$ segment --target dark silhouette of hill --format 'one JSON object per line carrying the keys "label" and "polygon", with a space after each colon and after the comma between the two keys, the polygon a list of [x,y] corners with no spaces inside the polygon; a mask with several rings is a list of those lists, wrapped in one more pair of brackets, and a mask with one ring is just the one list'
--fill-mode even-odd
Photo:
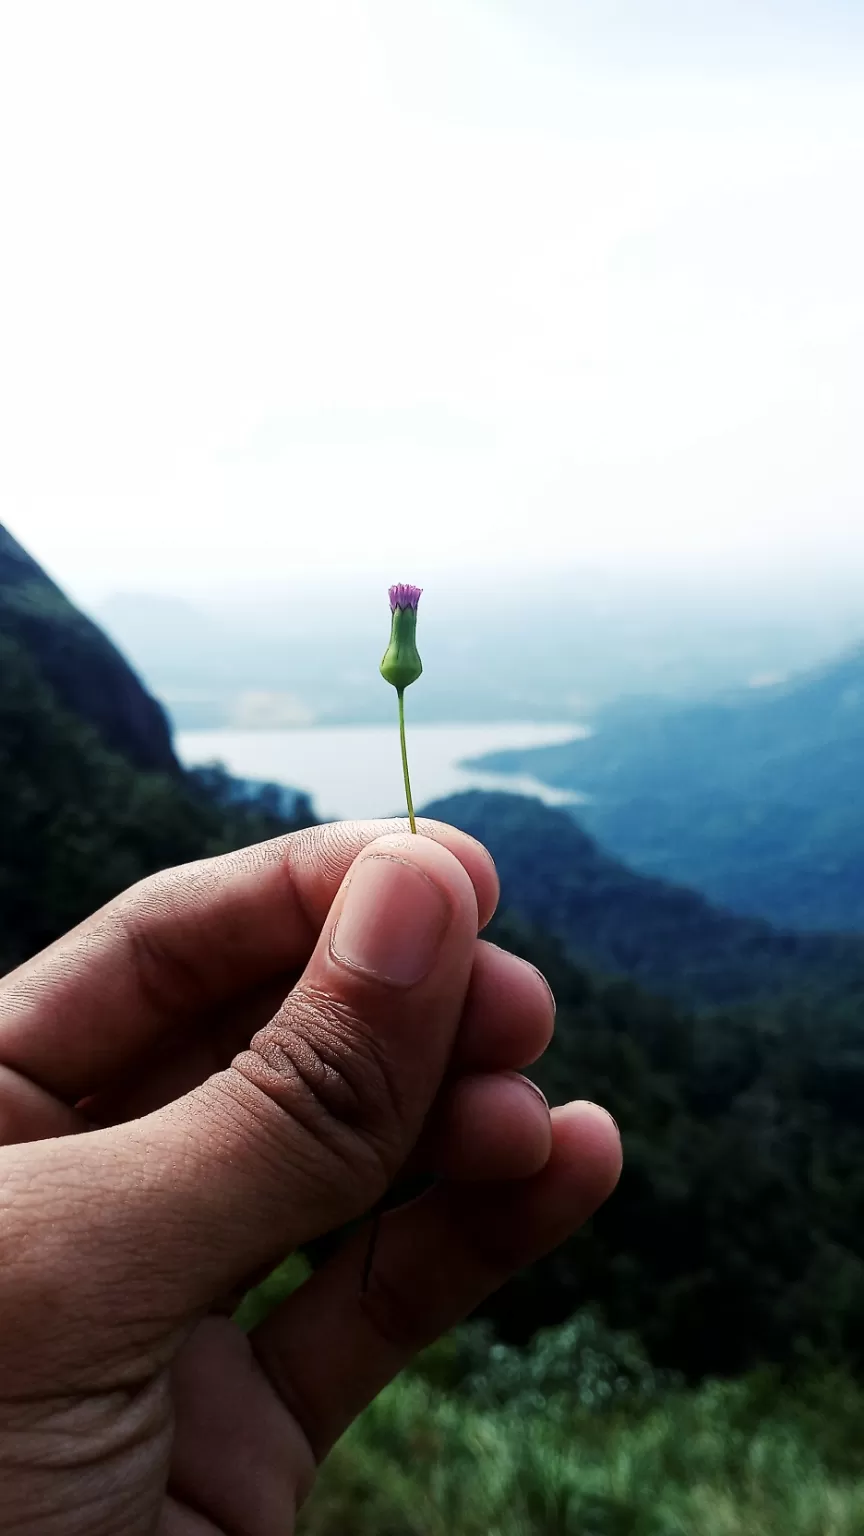
{"label": "dark silhouette of hill", "polygon": [[0,840],[0,972],[32,955],[123,889],[157,869],[255,842],[314,820],[308,802],[279,787],[234,780],[218,766],[186,773],[176,760],[164,714],[111,643],[64,596],[16,542],[0,528],[0,801],[3,825]]}
{"label": "dark silhouette of hill", "polygon": [[60,704],[95,727],[103,742],[140,768],[171,772],[179,770],[165,714],[160,705],[144,688],[134,671],[104,633],[74,606],[18,542],[0,524],[0,635],[19,644]]}

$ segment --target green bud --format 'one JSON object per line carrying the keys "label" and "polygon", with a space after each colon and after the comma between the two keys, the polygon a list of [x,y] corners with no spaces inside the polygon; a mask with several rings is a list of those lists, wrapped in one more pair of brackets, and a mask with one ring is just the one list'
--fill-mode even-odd
{"label": "green bud", "polygon": [[391,589],[391,605],[392,611],[390,643],[380,665],[381,675],[394,687],[401,690],[417,680],[422,672],[422,665],[416,646],[417,603],[420,594],[417,588],[401,587]]}

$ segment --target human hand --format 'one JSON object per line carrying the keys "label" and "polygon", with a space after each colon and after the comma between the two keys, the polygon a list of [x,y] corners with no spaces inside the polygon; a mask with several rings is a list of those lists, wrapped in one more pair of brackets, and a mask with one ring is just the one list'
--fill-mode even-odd
{"label": "human hand", "polygon": [[[549,1040],[553,1009],[543,981],[531,967],[476,938],[498,899],[494,869],[479,844],[450,828],[427,821],[422,838],[406,836],[403,823],[333,824],[157,876],[137,886],[0,984],[0,1507],[8,1536],[286,1536],[322,1456],[355,1415],[414,1354],[473,1308],[511,1273],[559,1242],[591,1213],[615,1186],[621,1156],[614,1124],[596,1105],[576,1104],[551,1112],[515,1069],[536,1058]],[[441,1176],[434,1188],[384,1218],[369,1291],[359,1291],[366,1235],[362,1229],[247,1338],[229,1318],[229,1300],[291,1250],[365,1212],[406,1164]]]}

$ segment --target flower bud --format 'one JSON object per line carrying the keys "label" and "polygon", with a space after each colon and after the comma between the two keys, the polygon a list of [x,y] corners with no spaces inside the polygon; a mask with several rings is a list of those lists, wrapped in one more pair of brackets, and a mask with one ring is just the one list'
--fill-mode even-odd
{"label": "flower bud", "polygon": [[418,679],[422,672],[422,664],[415,644],[417,609],[422,589],[406,584],[397,584],[388,589],[392,616],[390,643],[380,665],[381,675],[400,691]]}

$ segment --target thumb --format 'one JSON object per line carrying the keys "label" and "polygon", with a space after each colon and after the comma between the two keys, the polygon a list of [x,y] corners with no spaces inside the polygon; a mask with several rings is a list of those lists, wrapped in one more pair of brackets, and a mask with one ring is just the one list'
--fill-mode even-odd
{"label": "thumb", "polygon": [[199,1306],[299,1244],[360,1214],[383,1192],[411,1149],[448,1064],[470,976],[478,924],[474,887],[464,868],[446,848],[421,837],[399,835],[378,839],[359,854],[337,895],[305,972],[273,1020],[255,1036],[248,1051],[192,1093],[144,1119],[81,1139],[102,1144],[102,1169],[110,1176],[96,1220],[115,1255],[129,1242],[137,1270],[151,1263],[169,1290],[176,1289],[178,1308]]}

